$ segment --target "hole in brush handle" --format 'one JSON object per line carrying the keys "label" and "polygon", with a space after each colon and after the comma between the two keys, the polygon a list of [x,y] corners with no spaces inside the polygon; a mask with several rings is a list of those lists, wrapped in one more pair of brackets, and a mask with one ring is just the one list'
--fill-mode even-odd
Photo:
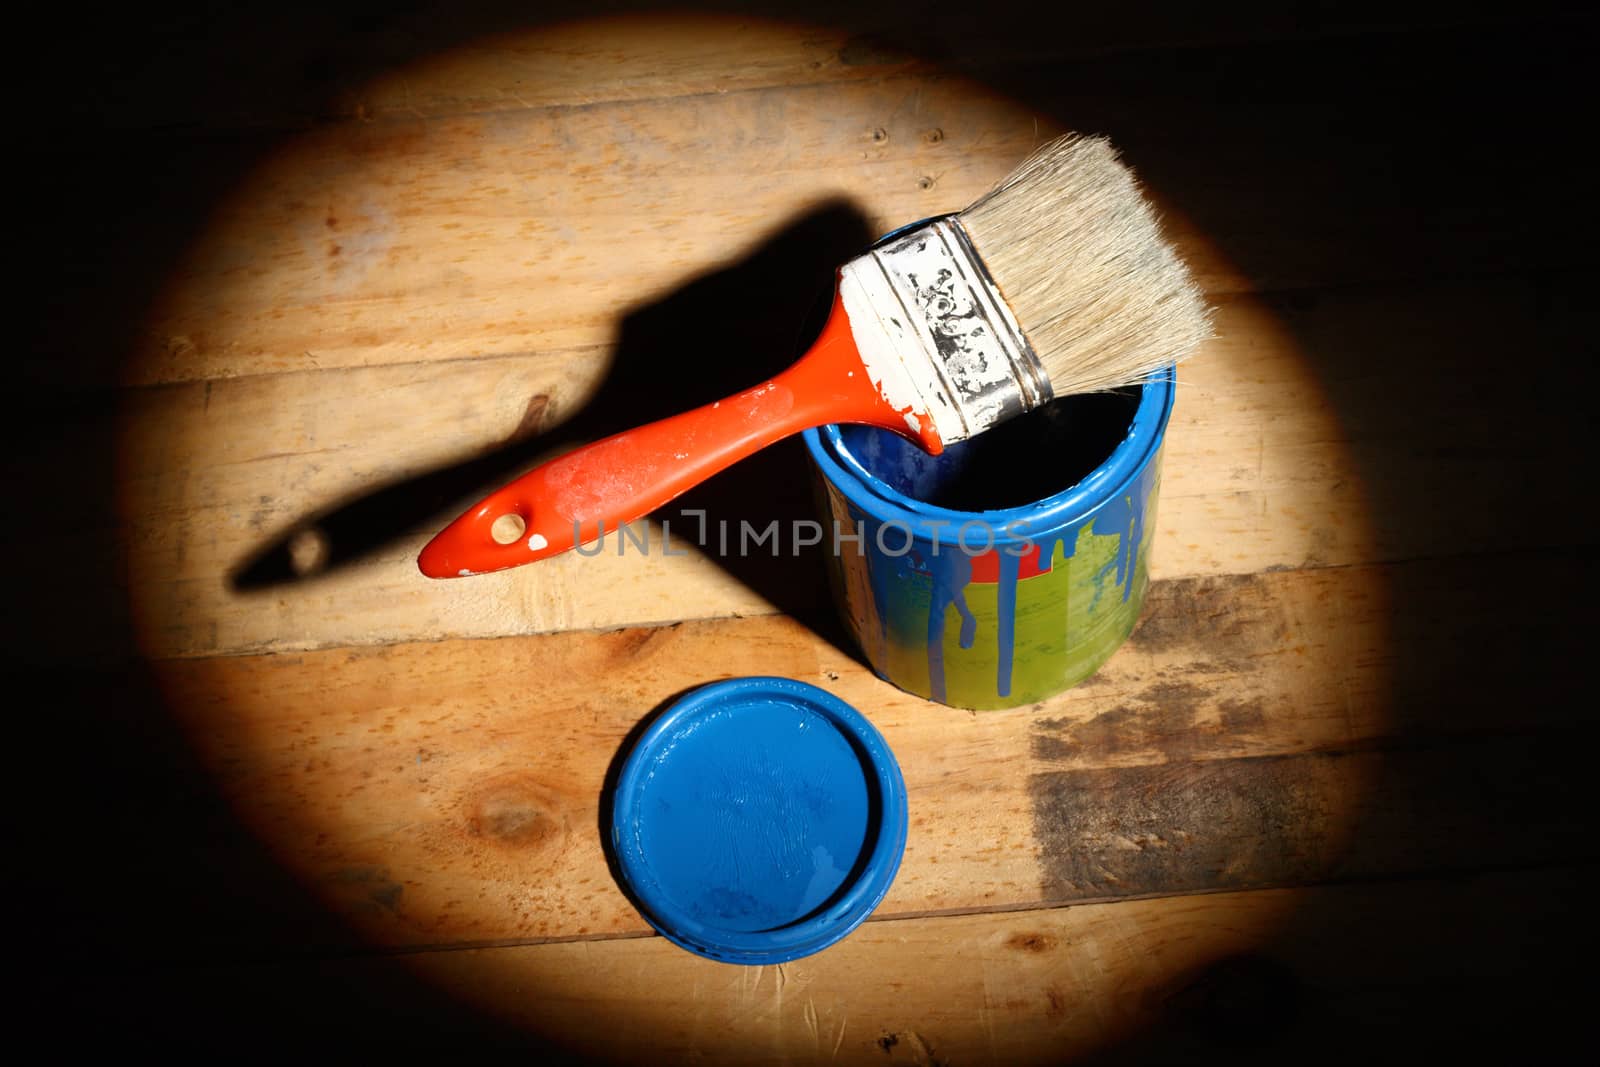
{"label": "hole in brush handle", "polygon": [[497,544],[507,545],[519,540],[526,529],[526,522],[522,516],[515,512],[507,512],[495,519],[490,528],[490,536]]}

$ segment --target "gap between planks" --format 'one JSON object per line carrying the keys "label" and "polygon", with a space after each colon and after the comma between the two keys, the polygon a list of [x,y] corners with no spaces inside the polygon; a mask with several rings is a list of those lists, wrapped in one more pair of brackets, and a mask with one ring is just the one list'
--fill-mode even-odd
{"label": "gap between planks", "polygon": [[[462,1039],[488,1044],[555,1042],[580,1055],[633,1063],[646,1046],[656,1059],[738,1064],[840,1060],[847,1063],[1056,1063],[1132,1038],[1135,1062],[1188,1061],[1207,1049],[1241,1062],[1241,1047],[1205,1033],[1207,996],[1251,994],[1234,1023],[1250,1027],[1249,1062],[1283,1062],[1286,1052],[1302,1060],[1311,1041],[1329,1062],[1349,1062],[1409,1039],[1428,1044],[1427,1052],[1506,1045],[1523,1054],[1583,1025],[1576,994],[1555,987],[1545,959],[1556,943],[1581,952],[1571,933],[1595,867],[1591,863],[1462,879],[1423,878],[1391,883],[1260,890],[983,915],[868,923],[823,953],[773,968],[741,968],[702,959],[653,937],[374,956],[79,968],[47,991],[60,1003],[124,1006],[142,990],[151,1002],[190,1004],[194,1019],[157,1011],[155,1020],[180,1019],[181,1036],[192,1040],[199,1020],[211,1019],[230,1048],[242,1026],[277,1021],[260,1035],[301,1049],[299,1031],[344,1034],[368,1052],[396,1031],[397,1003],[408,1023],[398,1034],[412,1048],[431,1037],[458,1052]],[[442,1005],[463,1003],[477,1013],[441,1034]],[[1293,993],[1281,1013],[1259,1009],[1275,991]]]}
{"label": "gap between planks", "polygon": [[[769,672],[815,682],[868,711],[898,753],[913,801],[913,834],[883,915],[1049,903],[1544,861],[1570,852],[1573,812],[1559,772],[1583,751],[1584,712],[1550,695],[1564,687],[1580,637],[1540,617],[1510,616],[1464,581],[1472,561],[1171,582],[1157,588],[1135,637],[1088,683],[1034,707],[976,714],[934,706],[893,689],[794,621],[771,617],[637,630],[159,663],[172,713],[217,776],[224,798],[328,907],[381,943],[430,944],[637,930],[643,925],[613,886],[594,830],[608,765],[649,710],[682,690],[729,674],[717,664],[759,660]],[[1574,553],[1562,558],[1577,584],[1591,580],[1594,566]],[[1412,609],[1391,619],[1389,594],[1406,595]],[[1509,700],[1529,709],[1508,721]],[[1451,664],[1474,663],[1470,679]]]}

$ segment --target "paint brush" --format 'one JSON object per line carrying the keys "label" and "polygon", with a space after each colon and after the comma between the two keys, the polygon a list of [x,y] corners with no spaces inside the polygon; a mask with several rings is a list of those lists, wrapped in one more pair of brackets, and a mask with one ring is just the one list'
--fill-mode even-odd
{"label": "paint brush", "polygon": [[431,578],[457,577],[499,570],[555,555],[640,518],[737,461],[793,433],[832,422],[862,423],[896,431],[934,454],[1059,396],[1127,386],[1189,355],[1210,333],[1208,311],[1187,270],[1160,233],[1154,212],[1106,139],[1067,135],[1040,148],[1004,181],[966,210],[899,230],[841,268],[832,311],[817,341],[795,365],[766,382],[716,403],[590,444],[546,462],[486,498],[438,534],[420,553],[419,568]]}

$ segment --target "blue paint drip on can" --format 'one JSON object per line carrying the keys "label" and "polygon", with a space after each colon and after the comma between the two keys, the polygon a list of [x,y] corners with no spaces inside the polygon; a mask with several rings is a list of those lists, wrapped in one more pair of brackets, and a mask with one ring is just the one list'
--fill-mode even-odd
{"label": "blue paint drip on can", "polygon": [[1016,598],[1020,566],[1020,555],[1012,552],[1003,552],[1000,559],[998,602],[997,635],[999,650],[996,679],[996,692],[1000,698],[1010,697],[1014,659]]}
{"label": "blue paint drip on can", "polygon": [[[1111,430],[1102,459],[1069,486],[1020,505],[957,509],[936,502],[954,481],[983,483],[993,472],[994,457],[972,451],[976,438],[932,458],[896,436],[870,427],[826,426],[803,434],[832,517],[864,528],[864,553],[830,559],[840,611],[877,673],[902,688],[939,702],[975,709],[1031,703],[1075,684],[1095,671],[1133,629],[1148,580],[1148,552],[1159,485],[1161,446],[1175,396],[1171,369],[1136,387],[1127,415]],[[993,537],[987,551],[971,557],[962,547],[961,529],[976,522]],[[1048,447],[1030,447],[1005,458],[1006,464],[1047,464],[1056,457]],[[883,543],[901,544],[910,536],[908,554],[884,552]],[[897,533],[880,540],[879,530],[892,523]],[[1040,418],[1033,412],[1014,423]]]}
{"label": "blue paint drip on can", "polygon": [[964,591],[971,578],[970,561],[960,553],[946,553],[942,563],[931,568],[933,583],[926,638],[928,669],[932,687],[932,699],[944,702],[944,628],[947,609],[954,606],[961,620],[958,641],[960,648],[971,648],[976,639],[977,621],[965,602]]}

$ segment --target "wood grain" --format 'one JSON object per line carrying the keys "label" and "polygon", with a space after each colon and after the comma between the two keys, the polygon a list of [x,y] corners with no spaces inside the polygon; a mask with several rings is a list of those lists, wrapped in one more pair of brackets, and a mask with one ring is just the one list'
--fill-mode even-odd
{"label": "wood grain", "polygon": [[[267,1054],[291,1055],[307,1047],[458,1054],[463,1045],[586,1063],[636,1063],[641,1046],[661,1061],[718,1064],[1055,1064],[1065,1062],[1349,1062],[1381,1049],[1473,1058],[1484,1055],[1561,1059],[1582,1035],[1581,989],[1553,978],[1539,963],[1550,944],[1571,942],[1560,916],[1583,901],[1592,866],[1454,879],[1237,892],[1017,912],[872,922],[821,955],[775,967],[739,968],[693,957],[659,938],[614,939],[404,955],[349,957],[189,969],[80,970],[48,994],[76,1003],[102,1003],[122,1033],[160,1035],[164,1048],[218,1051],[266,1015],[275,1020],[251,1046]],[[140,1014],[125,998],[130,983],[216,1024],[208,1029],[173,1013]],[[1538,901],[1539,907],[1507,908],[1506,901]]]}
{"label": "wood grain", "polygon": [[[196,655],[604,627],[793,610],[782,598],[800,577],[820,574],[820,560],[739,560],[718,556],[715,530],[812,517],[805,462],[796,446],[721,480],[731,488],[710,497],[708,553],[684,544],[699,523],[673,522],[683,558],[652,555],[568,557],[466,582],[423,582],[412,561],[424,540],[478,495],[508,480],[545,449],[690,406],[691,394],[638,394],[617,414],[628,374],[599,351],[517,356],[457,363],[271,375],[143,390],[132,396],[120,443],[121,530],[79,530],[78,537],[125,536],[135,608],[146,649],[157,656]],[[1577,327],[1581,306],[1551,299],[1549,287],[1499,282],[1461,282],[1401,290],[1380,287],[1289,298],[1236,295],[1219,301],[1218,338],[1183,369],[1166,447],[1152,573],[1159,578],[1255,572],[1274,567],[1337,566],[1538,544],[1555,548],[1584,541],[1589,499],[1534,521],[1524,502],[1564,496],[1565,472],[1538,459],[1551,448],[1583,446],[1576,390],[1500,389],[1500,418],[1472,416],[1472,398],[1494,388],[1491,355],[1532,336],[1552,337]],[[315,580],[241,590],[237,572],[305,527],[327,528],[337,551],[370,546]],[[1449,312],[1470,302],[1496,327]]]}
{"label": "wood grain", "polygon": [[170,292],[147,324],[147,343],[129,363],[129,380],[143,382],[451,359],[599,345],[611,340],[618,312],[733,258],[741,248],[814,204],[845,196],[857,200],[876,231],[963,206],[1009,170],[1036,140],[1037,116],[969,82],[894,79],[566,109],[532,109],[436,119],[340,124],[292,143],[256,171],[179,265]]}
{"label": "wood grain", "polygon": [[[1570,853],[1577,803],[1559,772],[1577,756],[1556,740],[1492,735],[1510,693],[1532,691],[1519,670],[1478,672],[1479,706],[1391,706],[1385,693],[1411,673],[1407,650],[1386,641],[1389,585],[1439,593],[1437,643],[1461,649],[1488,626],[1506,648],[1576,649],[1536,620],[1503,621],[1500,603],[1452,592],[1476,563],[1328,569],[1157,583],[1144,627],[1092,682],[1031,709],[977,714],[941,707],[893,690],[833,646],[786,618],[756,618],[628,630],[166,662],[169,699],[231,806],[316,893],[369,941],[398,946],[559,939],[645,930],[608,873],[598,830],[608,774],[648,715],[688,688],[762,664],[761,670],[823,685],[870,714],[903,764],[913,822],[903,866],[880,916],[986,909],[1532,862]],[[1583,725],[1585,713],[1553,703],[1522,724]],[[1546,768],[1534,787],[1517,785],[1532,766]],[[1427,738],[1422,752],[1394,739]]]}
{"label": "wood grain", "polygon": [[1543,1011],[1549,1030],[1512,1037],[1489,1019],[1464,1019],[1465,1010],[1539,1006],[1500,984],[1508,973],[1542,984],[1543,976],[1526,962],[1562,930],[1537,910],[1485,930],[1477,919],[1510,894],[1573,903],[1584,879],[1576,872],[1502,876],[1459,885],[1430,883],[1237,893],[1007,914],[870,923],[855,937],[819,957],[753,972],[692,958],[656,938],[428,955],[417,960],[417,971],[446,989],[470,980],[501,1016],[597,1058],[626,1058],[644,1033],[665,1058],[693,1056],[706,1062],[837,1062],[870,1064],[1059,1063],[1126,1041],[1132,1059],[1255,1057],[1261,1044],[1327,1061],[1361,1053],[1400,1016],[1419,1028],[1436,1027],[1434,1042],[1464,1052],[1520,1045],[1555,1049],[1555,1034],[1575,1034],[1578,1020],[1554,1007],[1573,1004],[1573,992],[1554,988]]}
{"label": "wood grain", "polygon": [[[276,133],[219,147],[210,137],[164,145],[161,165],[180,185],[128,206],[122,238],[134,249],[171,243],[172,214],[189,204],[195,232],[160,277],[121,367],[105,367],[108,379],[143,383],[296,370],[455,359],[606,344],[622,309],[655,299],[821,201],[848,197],[876,232],[934,213],[959,209],[1004,174],[1040,139],[1063,127],[1110,133],[1145,179],[1186,257],[1211,292],[1493,272],[1521,264],[1546,271],[1582,265],[1573,244],[1528,239],[1529,218],[1489,212],[1475,199],[1442,248],[1392,179],[1379,180],[1363,153],[1333,161],[1304,133],[1270,146],[1217,123],[1202,103],[1208,93],[1232,92],[1232,70],[1261,61],[1249,50],[1212,69],[1187,67],[1165,54],[1114,55],[1071,68],[1012,66],[989,78],[928,71],[705,94],[332,123],[287,139]],[[1244,104],[1252,121],[1278,128],[1306,106],[1265,92]],[[1533,164],[1499,178],[1538,206],[1541,183]],[[1370,96],[1405,76],[1386,51],[1375,59]],[[53,344],[72,350],[72,336],[97,326],[64,317]],[[1330,44],[1313,65],[1348,64],[1346,52]],[[498,52],[467,53],[460,62],[493,68]],[[1332,196],[1348,204],[1348,215],[1329,216],[1318,206]],[[1437,152],[1458,143],[1441,130]]]}
{"label": "wood grain", "polygon": [[[83,116],[102,124],[148,131],[304,125],[336,119],[455,114],[501,109],[694,95],[947,68],[966,69],[1073,60],[1136,49],[1163,50],[1255,42],[1311,41],[1407,27],[1438,32],[1455,26],[1506,23],[1504,19],[1444,9],[1400,14],[1378,5],[1342,5],[1336,10],[1288,13],[1273,4],[1247,4],[1202,14],[1183,7],[1153,9],[1134,22],[1116,11],[1026,12],[1035,31],[1018,37],[1016,22],[987,12],[944,10],[933,20],[914,4],[861,5],[830,0],[762,5],[757,16],[744,5],[700,4],[697,12],[629,11],[642,5],[555,2],[531,11],[523,4],[489,3],[449,7],[447,18],[430,4],[342,19],[336,8],[262,14],[229,9],[178,15],[149,14],[112,36],[98,69],[97,91],[66,95],[62,103],[84,105]],[[45,41],[40,61],[58,69],[98,42],[80,39],[57,55]],[[162,56],[116,46],[133,37],[161,41]]]}
{"label": "wood grain", "polygon": [[[1066,9],[1036,22],[991,4],[962,16],[824,1],[788,23],[713,15],[612,19],[589,4],[560,26],[531,24],[527,4],[344,6],[294,12],[60,14],[24,51],[14,257],[29,280],[0,457],[15,517],[0,533],[12,596],[4,642],[15,772],[6,778],[21,1016],[78,1041],[283,1055],[507,1049],[624,1062],[1024,1063],[1557,1058],[1586,1019],[1585,986],[1563,972],[1592,955],[1586,909],[1595,856],[1585,812],[1596,725],[1588,700],[1597,504],[1582,479],[1592,435],[1594,218],[1570,101],[1586,98],[1592,18],[1378,11]],[[475,583],[423,583],[410,560],[453,506],[553,449],[765,375],[765,359],[790,353],[831,266],[887,226],[963,204],[1049,131],[1107,132],[1135,165],[1220,308],[1219,342],[1186,369],[1168,442],[1150,608],[1133,639],[1088,684],[1034,708],[973,716],[900,695],[857,664],[824,599],[815,560],[576,558]],[[888,736],[911,786],[914,824],[901,876],[874,920],[819,957],[757,972],[711,964],[654,939],[618,890],[601,849],[606,778],[645,716],[690,685],[758,670],[814,681],[862,707]],[[779,449],[685,501],[731,521],[814,516],[798,451]],[[328,568],[307,578],[289,564],[321,553]]]}

